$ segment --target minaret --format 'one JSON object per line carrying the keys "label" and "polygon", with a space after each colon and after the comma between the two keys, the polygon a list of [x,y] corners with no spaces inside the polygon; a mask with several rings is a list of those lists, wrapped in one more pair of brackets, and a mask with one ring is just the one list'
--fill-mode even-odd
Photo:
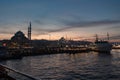
{"label": "minaret", "polygon": [[31,40],[31,23],[30,21],[28,28],[28,39]]}

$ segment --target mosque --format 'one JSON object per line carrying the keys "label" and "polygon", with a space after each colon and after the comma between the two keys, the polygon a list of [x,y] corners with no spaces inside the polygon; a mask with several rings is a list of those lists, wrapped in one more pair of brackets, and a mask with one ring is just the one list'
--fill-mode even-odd
{"label": "mosque", "polygon": [[9,46],[12,47],[26,47],[30,46],[31,38],[31,23],[30,21],[28,28],[28,36],[26,38],[25,34],[21,31],[17,31],[14,35],[13,37],[12,35]]}

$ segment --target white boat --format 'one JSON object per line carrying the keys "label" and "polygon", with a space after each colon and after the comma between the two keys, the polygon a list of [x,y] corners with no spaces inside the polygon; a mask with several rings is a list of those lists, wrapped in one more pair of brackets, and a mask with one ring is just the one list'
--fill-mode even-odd
{"label": "white boat", "polygon": [[[108,43],[110,42],[108,41],[98,40],[98,36],[96,34],[96,41],[90,45],[90,49],[95,51],[102,52],[110,52],[112,49],[112,44]],[[107,33],[108,39],[109,40],[109,35]]]}

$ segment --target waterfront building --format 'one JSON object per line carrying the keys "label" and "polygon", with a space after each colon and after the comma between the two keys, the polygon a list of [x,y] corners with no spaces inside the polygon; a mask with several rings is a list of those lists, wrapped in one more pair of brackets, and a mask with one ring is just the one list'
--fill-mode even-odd
{"label": "waterfront building", "polygon": [[28,34],[26,38],[25,34],[21,31],[17,31],[14,35],[15,36],[11,37],[10,43],[9,46],[12,47],[16,47],[21,48],[19,47],[26,48],[31,47],[32,46],[31,37],[31,23],[30,21],[28,28]]}
{"label": "waterfront building", "polygon": [[17,31],[11,39],[12,41],[17,42],[21,42],[19,43],[23,42],[28,41],[28,39],[22,31]]}
{"label": "waterfront building", "polygon": [[13,35],[15,36],[11,37],[11,42],[10,46],[15,47],[24,47],[29,46],[29,40],[22,31],[18,31]]}
{"label": "waterfront building", "polygon": [[59,40],[59,46],[63,47],[67,46],[66,45],[67,40],[63,37],[62,36]]}

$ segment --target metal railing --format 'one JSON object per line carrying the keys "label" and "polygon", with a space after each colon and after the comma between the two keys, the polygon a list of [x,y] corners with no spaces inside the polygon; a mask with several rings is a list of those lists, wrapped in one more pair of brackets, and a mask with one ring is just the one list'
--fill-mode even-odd
{"label": "metal railing", "polygon": [[[7,75],[17,80],[42,80],[40,79],[35,78],[32,76],[27,74],[16,70],[2,64],[0,64],[0,68],[1,66],[7,73]],[[1,72],[2,72],[2,71],[1,70]]]}

